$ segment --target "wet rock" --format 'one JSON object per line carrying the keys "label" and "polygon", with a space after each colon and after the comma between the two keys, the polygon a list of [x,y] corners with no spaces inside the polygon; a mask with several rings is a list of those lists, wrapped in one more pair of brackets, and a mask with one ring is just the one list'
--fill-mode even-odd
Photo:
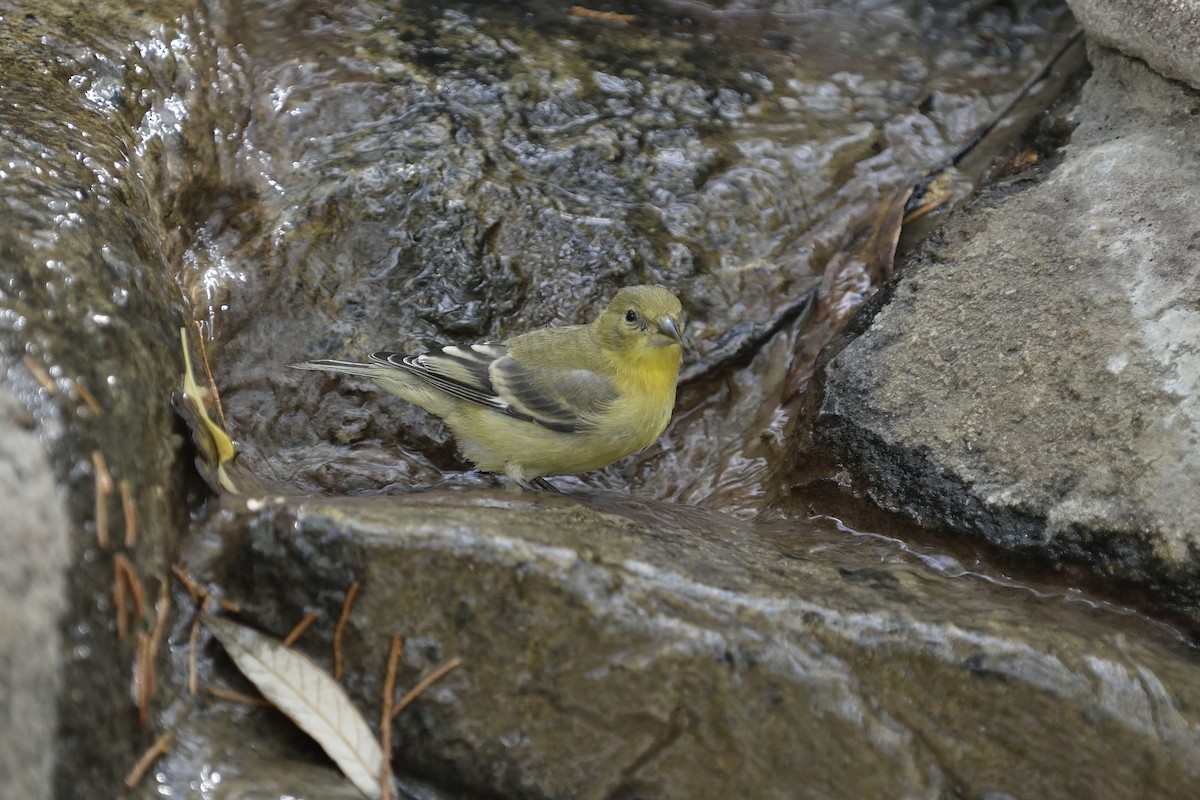
{"label": "wet rock", "polygon": [[[322,800],[362,800],[363,796],[320,751],[318,747],[279,712],[252,705],[203,700],[175,726],[170,751],[156,763],[154,773],[130,796],[152,798],[167,796],[201,796],[215,800],[261,800],[265,798],[318,798]],[[401,775],[398,781],[398,800],[459,800],[456,795],[442,792],[419,781]],[[240,691],[252,690],[236,675],[230,675]]]}
{"label": "wet rock", "polygon": [[1059,561],[1082,561],[1103,577],[1138,582],[1200,617],[1200,483],[1200,368],[1193,344],[1200,336],[1200,275],[1194,253],[1200,232],[1195,209],[1200,161],[1188,143],[1200,135],[1200,95],[1115,52],[1096,46],[1089,51],[1095,70],[1073,115],[1078,125],[1058,164],[1047,176],[1020,176],[990,190],[913,255],[892,295],[864,332],[831,361],[816,435],[863,473],[876,500],[921,520],[975,534],[1009,549]]}
{"label": "wet rock", "polygon": [[[21,592],[29,614],[17,614],[14,631],[59,645],[59,658],[43,664],[45,682],[59,680],[57,741],[47,747],[36,722],[6,729],[43,748],[37,757],[55,765],[55,797],[75,796],[78,787],[109,796],[153,736],[139,723],[130,692],[138,639],[154,626],[156,597],[187,521],[184,466],[169,395],[181,369],[179,333],[184,303],[162,249],[166,238],[134,158],[133,123],[141,103],[118,78],[131,42],[152,40],[153,18],[128,11],[47,3],[22,14],[6,13],[0,43],[4,103],[0,105],[0,158],[4,211],[0,216],[0,373],[29,423],[20,457],[32,460],[39,450],[46,452],[56,489],[37,506],[17,507],[2,523],[6,535],[29,537],[4,555],[31,571],[5,592]],[[138,580],[124,584],[127,634],[118,639],[114,573],[120,555]],[[39,487],[35,473],[5,503],[31,502]],[[30,527],[21,520],[35,508],[46,524]],[[21,680],[31,662],[20,662],[12,675]],[[140,617],[134,617],[135,585],[141,592]],[[63,593],[50,602],[42,596],[57,586]],[[41,660],[40,650],[31,646],[25,655]],[[46,707],[41,720],[53,719],[54,708]],[[40,764],[30,761],[30,774],[40,774]]]}
{"label": "wet rock", "polygon": [[1145,61],[1151,68],[1168,77],[1189,83],[1193,88],[1200,89],[1200,17],[1200,3],[1195,0],[1168,0],[1164,2],[1144,3],[1133,0],[1068,0],[1071,9],[1091,40]]}
{"label": "wet rock", "polygon": [[196,569],[241,602],[241,616],[280,636],[311,609],[323,619],[298,642],[320,663],[330,664],[330,636],[350,579],[362,582],[345,635],[346,685],[368,719],[375,719],[390,636],[407,636],[399,683],[403,687],[453,656],[464,662],[399,716],[396,768],[472,797],[947,797],[1016,796],[1189,797],[1200,774],[1200,691],[1191,655],[1168,630],[1108,608],[977,576],[946,559],[922,559],[892,540],[847,534],[827,523],[749,526],[712,512],[606,495],[514,501],[500,492],[445,493],[369,500],[271,500],[227,504],[206,535],[234,546]]}
{"label": "wet rock", "polygon": [[55,495],[55,479],[43,448],[32,434],[33,420],[8,389],[0,388],[0,524],[0,643],[0,796],[41,800],[51,799],[58,709],[57,702],[64,670],[59,623],[65,607],[64,574],[68,561],[68,525],[61,501]]}

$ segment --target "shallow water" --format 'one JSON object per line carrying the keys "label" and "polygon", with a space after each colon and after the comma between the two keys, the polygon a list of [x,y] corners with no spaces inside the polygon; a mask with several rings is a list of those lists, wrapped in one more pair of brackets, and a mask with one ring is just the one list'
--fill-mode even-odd
{"label": "shallow water", "polygon": [[[757,519],[736,524],[730,535],[748,537],[778,552],[781,557],[835,564],[848,580],[876,581],[883,592],[890,585],[924,586],[940,592],[949,583],[960,584],[953,592],[957,600],[944,606],[952,618],[977,621],[1002,609],[1005,616],[1053,628],[1092,625],[1099,636],[1123,632],[1140,640],[1154,641],[1180,652],[1195,651],[1193,626],[1184,618],[1164,613],[1138,591],[1116,592],[1080,569],[1062,569],[1018,559],[981,543],[914,527],[909,520],[871,508],[864,513],[842,496],[829,493],[823,503],[818,494],[811,495],[807,512],[794,512],[786,518],[765,514]],[[698,529],[724,530],[730,525],[727,515],[692,506],[666,505],[608,493],[579,496],[588,505],[642,522],[651,528],[683,523]]]}
{"label": "shallow water", "polygon": [[[596,22],[548,5],[466,4],[435,10],[362,3],[328,9],[295,4],[259,4],[190,37],[225,44],[195,77],[228,88],[245,105],[221,129],[204,173],[164,175],[164,193],[186,201],[192,221],[179,240],[180,277],[206,326],[214,370],[245,461],[268,482],[327,492],[368,491],[395,484],[426,485],[463,466],[444,427],[400,403],[282,370],[284,363],[317,356],[353,357],[380,349],[418,350],[448,342],[506,336],[533,326],[585,320],[617,284],[654,281],[677,288],[690,316],[687,377],[676,421],[659,447],[588,480],[611,489],[631,484],[654,496],[752,510],[769,494],[794,414],[776,409],[802,386],[818,348],[873,291],[887,269],[866,256],[836,262],[909,186],[987,120],[1061,42],[1067,22],[1060,3],[1016,5],[834,4],[827,8],[749,12],[667,4],[647,9],[632,24]],[[179,101],[215,94],[185,90]]]}

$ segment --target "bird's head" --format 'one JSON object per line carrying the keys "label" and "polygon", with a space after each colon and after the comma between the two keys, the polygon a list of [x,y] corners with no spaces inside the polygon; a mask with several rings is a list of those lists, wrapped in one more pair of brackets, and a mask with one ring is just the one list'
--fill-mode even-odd
{"label": "bird's head", "polygon": [[672,370],[677,374],[682,357],[682,335],[684,324],[681,303],[673,293],[661,286],[644,285],[623,288],[612,299],[595,323],[604,349],[626,365],[642,369]]}

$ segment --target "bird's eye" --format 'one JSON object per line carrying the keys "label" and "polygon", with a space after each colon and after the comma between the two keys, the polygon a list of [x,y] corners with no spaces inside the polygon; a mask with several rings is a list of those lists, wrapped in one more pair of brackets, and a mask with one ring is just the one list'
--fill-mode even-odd
{"label": "bird's eye", "polygon": [[630,323],[636,323],[639,319],[639,315],[637,311],[633,309],[629,309],[625,315],[625,320]]}

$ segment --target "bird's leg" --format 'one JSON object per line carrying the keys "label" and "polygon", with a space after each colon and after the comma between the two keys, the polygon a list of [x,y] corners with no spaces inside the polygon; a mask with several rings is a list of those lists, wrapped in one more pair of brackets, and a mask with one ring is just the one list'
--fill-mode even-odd
{"label": "bird's leg", "polygon": [[511,493],[519,493],[523,490],[533,490],[531,484],[525,477],[520,465],[509,462],[505,464],[505,473],[508,479],[505,489]]}
{"label": "bird's leg", "polygon": [[542,477],[538,477],[531,480],[526,478],[520,466],[509,462],[506,466],[505,472],[508,479],[506,488],[509,492],[518,493],[523,490],[540,490],[562,494],[561,490]]}

